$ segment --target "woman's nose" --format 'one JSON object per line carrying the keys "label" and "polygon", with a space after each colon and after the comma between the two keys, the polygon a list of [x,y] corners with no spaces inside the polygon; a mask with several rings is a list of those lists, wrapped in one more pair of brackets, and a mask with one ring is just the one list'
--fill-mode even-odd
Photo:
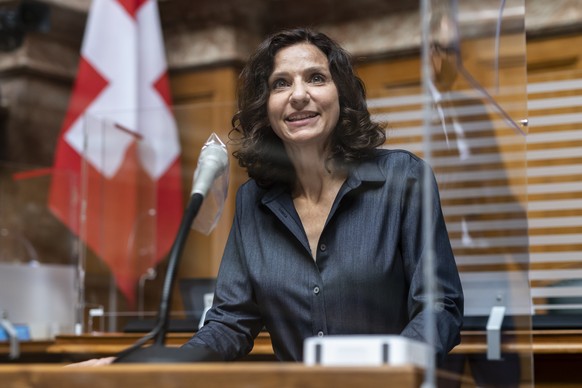
{"label": "woman's nose", "polygon": [[292,102],[300,103],[304,103],[308,101],[309,99],[309,95],[308,91],[306,87],[303,83],[295,83],[292,90],[291,99]]}

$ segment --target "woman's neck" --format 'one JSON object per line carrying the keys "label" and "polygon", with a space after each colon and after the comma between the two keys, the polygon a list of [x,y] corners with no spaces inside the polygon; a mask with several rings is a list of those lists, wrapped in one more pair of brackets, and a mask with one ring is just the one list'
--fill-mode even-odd
{"label": "woman's neck", "polygon": [[319,202],[331,192],[336,194],[347,175],[344,169],[338,168],[334,162],[330,160],[319,160],[313,163],[295,164],[296,180],[292,195],[295,199],[301,197],[315,203]]}
{"label": "woman's neck", "polygon": [[338,186],[338,182],[344,182],[346,175],[345,170],[339,167],[334,161],[329,158],[329,152],[324,148],[310,146],[305,144],[294,147],[286,147],[287,152],[295,170],[296,179],[292,194],[293,198],[301,197],[317,203],[324,195],[329,194],[329,190],[335,191]]}

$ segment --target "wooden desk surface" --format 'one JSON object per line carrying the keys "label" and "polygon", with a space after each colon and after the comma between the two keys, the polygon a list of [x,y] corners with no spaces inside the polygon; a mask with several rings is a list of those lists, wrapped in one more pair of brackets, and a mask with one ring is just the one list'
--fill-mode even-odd
{"label": "wooden desk surface", "polygon": [[[55,365],[36,365],[28,364],[0,365],[0,386],[4,387],[4,383],[9,382],[9,387],[34,388],[122,387],[159,388],[202,387],[206,388],[243,387],[263,388],[310,387],[316,388],[343,387],[356,387],[360,388],[390,386],[395,387],[420,387],[424,378],[424,371],[411,366],[388,366],[364,368],[341,367],[310,367],[295,363],[195,363],[193,364],[116,364],[105,367],[83,367],[67,368]],[[453,378],[450,374],[447,379]]]}
{"label": "wooden desk surface", "polygon": [[[93,333],[80,335],[59,335],[54,340],[40,341],[28,341],[20,343],[22,353],[53,354],[82,354],[111,355],[119,352],[143,336],[139,333]],[[508,332],[503,334],[514,337],[509,341],[505,341],[503,347],[505,351],[516,352],[531,352],[535,355],[568,354],[577,354],[582,355],[582,330],[534,330],[521,332]],[[463,332],[461,343],[451,353],[466,354],[486,353],[486,332]],[[273,354],[268,333],[260,333],[256,340],[250,356],[272,356]],[[185,342],[191,337],[191,333],[168,333],[167,340],[167,346],[179,346]],[[9,342],[0,342],[0,355],[9,353]]]}
{"label": "wooden desk surface", "polygon": [[[21,353],[48,353],[48,349],[55,344],[55,340],[45,340],[41,341],[24,341],[19,343]],[[0,341],[0,355],[9,354],[10,348],[10,343],[7,341]]]}
{"label": "wooden desk surface", "polygon": [[[46,347],[46,353],[73,354],[83,354],[112,355],[121,351],[132,344],[143,336],[143,334],[135,333],[90,333],[92,334],[74,335],[60,335],[56,337],[54,343]],[[273,351],[271,345],[269,333],[260,333],[255,340],[255,344],[251,354],[253,356],[273,356]],[[180,346],[189,340],[192,335],[191,333],[169,333],[166,338],[166,346]]]}
{"label": "wooden desk surface", "polygon": [[[535,330],[531,331],[519,331],[507,332],[503,334],[506,338],[503,343],[503,350],[510,352],[533,352],[533,354],[582,354],[582,330]],[[131,333],[95,333],[79,335],[58,335],[54,342],[40,345],[48,353],[72,354],[79,353],[109,355],[117,353],[141,338],[143,334]],[[453,353],[465,354],[486,353],[486,332],[473,332],[467,331],[462,334],[461,344],[454,349]],[[256,340],[250,356],[268,356],[273,354],[268,333],[260,333]],[[184,343],[191,337],[191,333],[169,333],[167,337],[167,346],[178,346]],[[0,353],[5,353],[2,348],[0,344]]]}
{"label": "wooden desk surface", "polygon": [[[535,355],[540,354],[582,354],[582,330],[526,330],[524,331],[511,331],[503,332],[502,338],[502,350],[509,352],[531,352]],[[467,331],[462,333],[461,343],[453,351],[453,353],[486,353],[487,349],[486,342],[486,332],[478,331]]]}

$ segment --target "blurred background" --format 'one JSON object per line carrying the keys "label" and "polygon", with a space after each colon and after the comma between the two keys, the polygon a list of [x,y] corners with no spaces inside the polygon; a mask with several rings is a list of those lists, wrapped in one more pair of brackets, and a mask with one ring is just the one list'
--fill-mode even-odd
{"label": "blurred background", "polygon": [[[432,161],[441,189],[442,202],[457,261],[466,289],[480,292],[491,286],[491,278],[502,282],[489,301],[477,300],[486,309],[500,301],[520,314],[531,311],[532,315],[573,314],[582,310],[582,109],[582,0],[527,0],[502,2],[492,1],[431,2],[437,12],[431,31],[435,48],[442,50],[433,54],[432,103],[435,112]],[[85,246],[82,233],[92,220],[81,219],[74,204],[68,216],[77,229],[54,215],[46,205],[53,176],[64,173],[63,180],[79,180],[83,177],[53,169],[57,147],[80,64],[83,39],[91,1],[87,0],[0,1],[0,163],[2,167],[0,193],[0,262],[73,266],[76,280],[82,271],[83,330],[120,330],[134,315],[154,313],[166,264],[144,230],[135,254],[147,262],[135,279],[133,302],[117,286],[115,278],[94,247]],[[180,149],[182,202],[187,200],[200,148],[213,131],[226,141],[235,104],[237,76],[250,53],[268,34],[286,27],[311,26],[331,36],[353,54],[356,70],[366,84],[370,108],[377,118],[389,122],[387,148],[405,148],[423,156],[423,97],[420,10],[417,1],[373,0],[159,0],[158,4],[173,115],[176,119]],[[235,163],[231,163],[229,192],[223,214],[214,232],[209,235],[192,231],[179,272],[180,279],[215,277],[233,214],[234,192],[247,176]],[[146,225],[158,214],[147,202],[137,213],[135,224]],[[184,307],[183,294],[176,292],[173,309],[179,318]],[[473,303],[467,309],[477,317],[488,315]],[[105,17],[101,22],[114,29],[116,21]],[[86,315],[101,310],[99,323]],[[98,224],[102,236],[107,236],[107,225]]]}

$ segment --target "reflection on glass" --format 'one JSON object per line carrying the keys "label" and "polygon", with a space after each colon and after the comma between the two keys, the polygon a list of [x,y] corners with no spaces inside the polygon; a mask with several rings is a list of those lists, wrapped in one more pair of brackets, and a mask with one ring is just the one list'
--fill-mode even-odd
{"label": "reflection on glass", "polygon": [[[122,125],[138,115],[143,122],[160,123],[168,113],[163,109],[101,112],[84,117],[84,154],[89,156],[82,161],[83,181],[80,187],[84,213],[80,233],[82,241],[86,242],[82,266],[86,277],[84,296],[86,312],[94,312],[88,323],[94,329],[109,331],[122,331],[137,324],[146,332],[153,325],[161,294],[163,277],[157,275],[166,273],[166,256],[177,234],[177,228],[182,216],[201,148],[213,132],[225,140],[228,129],[207,127],[207,116],[213,117],[222,112],[232,113],[232,103],[211,105],[205,104],[176,107],[172,112],[180,137],[180,147],[184,149],[177,158],[178,168],[170,169],[171,176],[156,177],[152,172],[155,168],[157,155],[147,133],[134,133]],[[226,237],[224,225],[230,219],[218,219],[214,213],[213,223],[191,233],[187,241],[180,267],[180,276],[193,277],[215,276]],[[212,191],[210,214],[221,208],[227,186],[226,178],[220,181],[220,196]],[[172,316],[179,319],[188,317],[180,293],[176,292]],[[162,137],[156,140],[156,147],[163,148],[166,142],[173,143],[174,139]],[[215,226],[222,230],[209,235],[208,231]],[[172,212],[176,213],[175,224],[167,216]],[[197,322],[192,322],[191,328],[196,328]]]}
{"label": "reflection on glass", "polygon": [[[519,122],[526,117],[525,70],[525,51],[523,22],[524,12],[523,1],[474,1],[432,0],[431,7],[429,41],[426,46],[430,60],[426,64],[430,67],[427,91],[433,114],[428,133],[433,164],[441,190],[441,199],[465,294],[465,330],[485,331],[487,327],[493,330],[493,315],[499,311],[500,331],[491,330],[487,350],[474,354],[451,354],[448,367],[472,378],[479,385],[508,385],[531,384],[531,351],[528,346],[531,308],[528,274],[529,263],[526,206],[525,136],[527,129]],[[501,342],[500,353],[493,351],[496,340]],[[507,351],[509,344],[520,350]]]}
{"label": "reflection on glass", "polygon": [[[531,326],[531,300],[528,275],[529,263],[526,205],[525,136],[528,128],[522,124],[526,114],[524,7],[523,0],[486,1],[431,0],[428,15],[429,33],[423,47],[426,51],[423,74],[428,75],[424,80],[432,112],[424,140],[430,147],[422,149],[430,159],[439,183],[443,208],[465,294],[465,330],[490,331],[488,346],[482,353],[464,355],[453,353],[449,358],[449,368],[470,377],[479,385],[510,386],[532,383],[531,356],[529,330]],[[414,149],[420,144],[410,143],[412,128],[399,128],[391,135]],[[493,318],[498,311],[499,328],[495,328]],[[406,127],[410,118],[402,115],[402,122]],[[510,344],[517,350],[507,351]]]}
{"label": "reflection on glass", "polygon": [[[50,169],[20,164],[0,163],[0,309],[8,320],[16,324],[21,333],[27,333],[26,338],[34,340],[44,340],[54,338],[56,334],[72,332],[79,318],[76,314],[78,310],[77,277],[76,266],[78,255],[77,238],[56,219],[47,205],[46,197],[47,189],[53,175],[57,174]],[[60,178],[69,181],[79,179],[75,175],[63,173]],[[68,215],[72,220],[76,215],[69,211]]]}

